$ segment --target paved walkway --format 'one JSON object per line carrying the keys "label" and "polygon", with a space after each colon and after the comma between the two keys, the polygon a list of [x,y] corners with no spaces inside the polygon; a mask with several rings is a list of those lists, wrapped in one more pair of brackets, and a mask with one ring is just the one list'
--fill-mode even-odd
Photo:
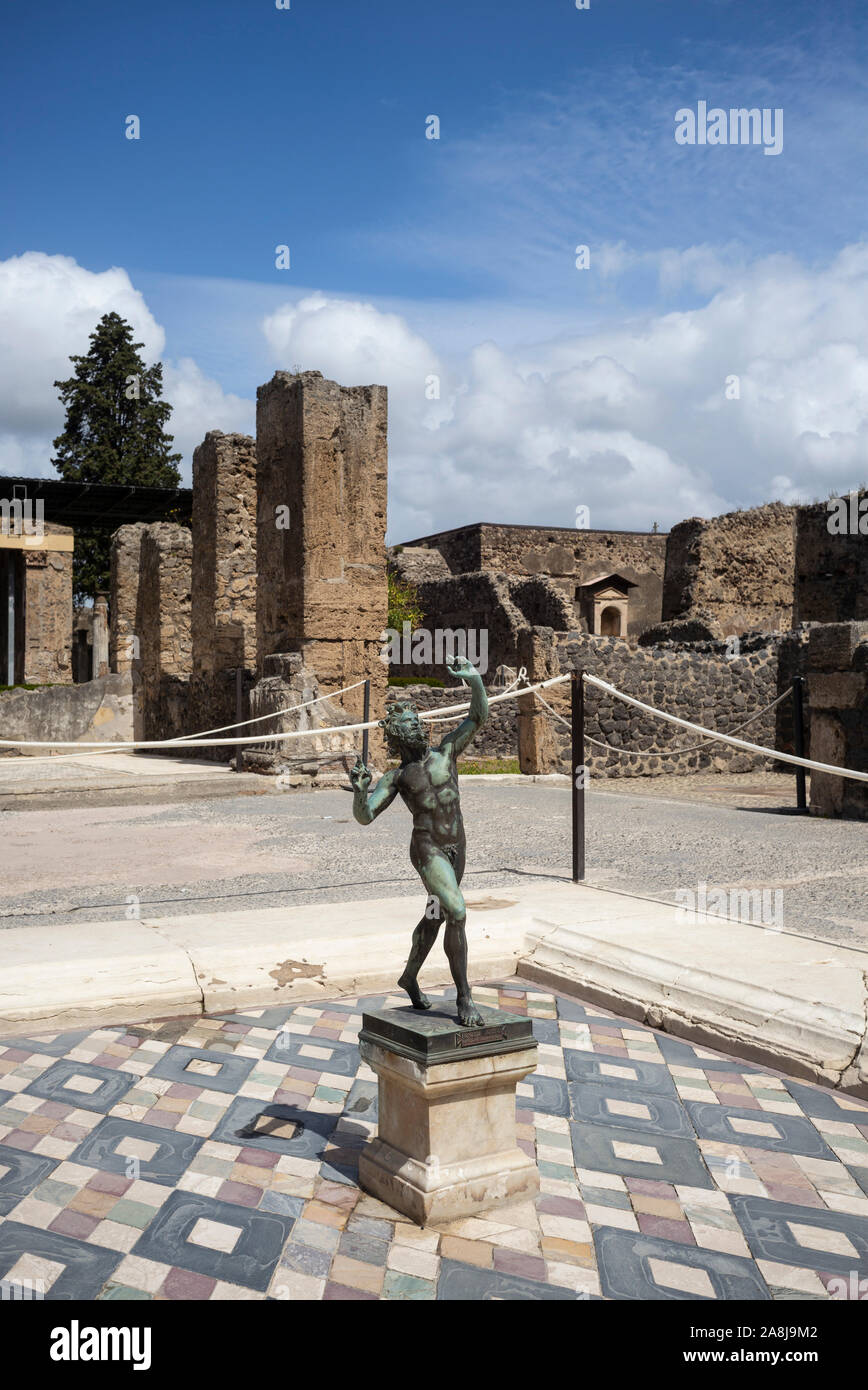
{"label": "paved walkway", "polygon": [[421,1230],[356,1187],[358,1151],[376,1124],[376,1080],[359,1058],[357,1039],[363,1007],[401,1006],[406,1000],[391,996],[263,1009],[233,1015],[12,1041],[0,1046],[0,1279],[42,1291],[47,1299],[306,1300],[845,1299],[868,1273],[868,1105],[680,1042],[596,1008],[513,982],[476,991],[479,1001],[532,1016],[540,1047],[538,1071],[519,1087],[519,1142],[539,1163],[542,1190],[538,1200]]}
{"label": "paved walkway", "polygon": [[[406,808],[398,802],[370,828],[355,824],[348,791],[279,792],[272,780],[177,760],[191,772],[159,785],[155,774],[129,774],[127,792],[97,793],[84,788],[64,797],[1,799],[4,871],[0,885],[0,929],[83,920],[117,920],[134,895],[149,916],[344,900],[405,892],[417,899],[421,885],[407,858],[411,826]],[[590,791],[587,810],[587,882],[677,902],[685,890],[766,896],[783,929],[854,944],[868,944],[868,830],[864,822],[823,820],[770,811],[743,794],[741,807],[653,796],[612,783]],[[506,887],[539,875],[569,875],[570,856],[569,793],[563,784],[494,783],[468,776],[460,789],[468,841],[467,888]],[[101,795],[129,799],[137,804],[123,806],[88,800]],[[148,767],[165,760],[141,759]]]}

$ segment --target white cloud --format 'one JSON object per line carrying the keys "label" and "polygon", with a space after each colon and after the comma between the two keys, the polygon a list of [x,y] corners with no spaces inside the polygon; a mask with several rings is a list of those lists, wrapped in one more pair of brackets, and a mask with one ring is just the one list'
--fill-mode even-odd
{"label": "white cloud", "polygon": [[164,396],[174,406],[168,429],[174,435],[174,451],[183,453],[185,461],[184,471],[188,481],[190,474],[189,464],[193,451],[209,430],[255,434],[255,403],[237,395],[225,393],[219,383],[205,375],[192,358],[182,358],[176,363],[164,362]]}
{"label": "white cloud", "polygon": [[[390,393],[390,538],[396,541],[480,519],[572,526],[577,505],[589,506],[592,526],[637,529],[779,498],[790,501],[847,490],[868,474],[868,245],[853,245],[819,268],[781,255],[726,269],[727,252],[701,246],[667,254],[669,276],[708,277],[710,289],[699,307],[569,332],[522,306],[438,302],[428,313],[424,301],[378,305],[305,290],[296,302],[278,305],[265,319],[251,307],[268,359],[262,378],[272,369],[314,368],[345,384],[385,383]],[[4,354],[0,366],[0,472],[48,473],[52,439],[63,423],[52,380],[68,373],[68,355],[83,350],[100,314],[114,307],[131,321],[150,361],[163,351],[163,332],[124,270],[90,273],[68,258],[31,253],[0,265],[0,321]],[[175,408],[170,427],[187,462],[208,428],[254,432],[254,403],[243,395],[228,393],[192,356],[165,359],[165,395]],[[725,383],[739,377],[740,399],[726,399]],[[440,399],[429,400],[431,377],[439,377]]]}
{"label": "white cloud", "polygon": [[[443,375],[437,354],[420,335],[412,331],[402,316],[377,309],[373,304],[345,299],[330,298],[316,292],[292,304],[285,304],[263,320],[263,330],[276,360],[283,369],[315,369],[345,384],[386,384],[395,399],[400,399],[410,410],[414,399],[425,404],[424,383],[429,375]],[[435,408],[426,413],[437,417],[441,412]]]}
{"label": "white cloud", "polygon": [[[390,387],[390,537],[397,540],[481,519],[571,526],[578,504],[590,507],[592,526],[638,529],[770,500],[808,498],[846,489],[864,478],[868,424],[868,246],[852,246],[819,270],[779,255],[727,273],[727,284],[700,307],[504,350],[494,342],[479,342],[469,351],[449,353],[449,326],[440,316],[438,349],[408,327],[403,316],[364,304],[312,295],[273,314],[263,325],[277,364],[317,368],[347,384],[377,380]],[[718,279],[723,261],[703,246],[683,252],[683,273]],[[435,407],[425,400],[424,381],[431,370],[441,374],[441,399]],[[727,378],[739,377],[740,398],[727,399]],[[681,273],[671,252],[669,274]]]}
{"label": "white cloud", "polygon": [[[87,270],[70,257],[30,251],[0,263],[0,472],[36,476],[55,476],[51,466],[52,440],[63,429],[64,411],[53,382],[73,374],[69,356],[87,353],[91,333],[104,313],[116,311],[131,324],[147,364],[162,357],[166,337],[124,269],[115,267],[99,273]],[[165,396],[175,407],[169,428],[188,461],[193,449],[209,428],[253,430],[253,403],[223,392],[218,383],[204,375],[193,360],[184,357],[176,366],[166,360],[164,375]]]}

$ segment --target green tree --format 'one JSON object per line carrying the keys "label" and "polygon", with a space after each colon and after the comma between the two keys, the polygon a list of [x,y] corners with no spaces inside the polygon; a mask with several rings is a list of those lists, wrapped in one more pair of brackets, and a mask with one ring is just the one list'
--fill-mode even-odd
{"label": "green tree", "polygon": [[[162,399],[162,363],[147,367],[139,354],[143,344],[134,342],[132,326],[113,311],[103,316],[91,336],[88,354],[71,357],[75,375],[54,384],[66,409],[65,431],[53,441],[57,456],[51,461],[64,481],[163,487],[178,487],[180,454],[171,452],[173,437],[165,429],[173,407]],[[74,586],[78,602],[108,587],[111,526],[75,533]]]}

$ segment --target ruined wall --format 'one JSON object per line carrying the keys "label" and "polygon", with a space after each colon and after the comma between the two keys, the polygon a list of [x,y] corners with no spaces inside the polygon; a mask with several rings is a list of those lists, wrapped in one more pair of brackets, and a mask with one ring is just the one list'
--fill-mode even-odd
{"label": "ruined wall", "polygon": [[[484,676],[501,665],[516,665],[518,634],[527,627],[542,623],[561,631],[569,631],[574,621],[572,604],[548,576],[524,578],[482,571],[417,581],[415,586],[424,617],[419,627],[432,635],[432,644],[438,631],[443,634],[444,650],[450,633],[466,633],[467,653]],[[402,640],[401,660],[390,662],[389,675],[403,677],[444,677],[444,660],[423,661],[410,643],[410,662],[404,660],[404,644]],[[393,564],[403,578],[406,574],[399,556]]]}
{"label": "ruined wall", "polygon": [[[15,690],[0,693],[0,726],[6,739],[20,738],[23,744],[46,741],[125,742],[134,738],[132,680],[130,675],[111,674],[79,684],[53,686],[38,690]],[[18,751],[23,755],[38,757],[45,755],[45,749],[22,746]]]}
{"label": "ruined wall", "polygon": [[796,620],[834,623],[868,620],[868,491],[863,490],[835,502],[797,508],[795,524],[795,594]]}
{"label": "ruined wall", "polygon": [[[256,664],[256,528],[257,496],[255,443],[250,436],[209,431],[193,455],[193,477],[191,625],[192,657],[190,716],[196,730],[220,727],[236,721],[236,668],[252,671]],[[234,755],[232,748],[202,750],[209,757],[225,761]]]}
{"label": "ruined wall", "polygon": [[[822,625],[811,628],[808,649],[808,696],[812,713],[811,756],[818,761],[868,773],[868,621]],[[812,815],[868,819],[868,784],[813,771],[810,784],[810,810]]]}
{"label": "ruined wall", "polygon": [[132,671],[139,659],[136,625],[140,577],[142,534],[148,528],[144,522],[121,526],[112,536],[110,557],[109,632],[109,664],[111,672],[124,673]]}
{"label": "ruined wall", "polygon": [[[73,549],[34,548],[28,545],[22,550],[23,568],[24,659],[22,678],[25,683],[49,683],[64,684],[72,682],[72,626],[73,612],[72,591]],[[45,522],[44,529],[46,537],[73,537],[71,528]]]}
{"label": "ruined wall", "polygon": [[188,528],[159,521],[144,527],[141,539],[141,566],[135,627],[140,643],[141,661],[142,737],[147,740],[177,737],[190,732],[188,704],[192,654],[191,619],[192,537]]}
{"label": "ruined wall", "polygon": [[693,517],[674,526],[668,536],[662,606],[662,621],[699,616],[709,619],[720,637],[752,631],[783,631],[793,625],[794,595],[794,507],[774,502],[766,506],[728,514],[708,520]]}
{"label": "ruined wall", "polygon": [[[537,627],[523,634],[518,652],[532,683],[579,668],[656,707],[722,733],[731,733],[779,695],[790,675],[782,676],[780,658],[783,639],[776,634],[761,634],[743,642],[739,658],[728,658],[726,643],[716,642],[637,647],[616,639],[572,633],[561,636]],[[701,736],[660,721],[595,688],[586,685],[586,762],[592,776],[613,777],[701,771],[746,771],[772,764],[762,757],[717,743],[692,751],[661,757],[663,751],[704,742]],[[570,729],[541,712],[530,696],[521,701],[520,739],[522,771],[531,772],[570,771]],[[789,751],[776,710],[771,710],[750,724],[741,736],[756,743]],[[568,682],[545,692],[546,701],[568,721],[571,701]],[[617,749],[641,749],[645,755],[618,753]],[[612,746],[610,751],[590,743],[591,738]]]}
{"label": "ruined wall", "polygon": [[618,572],[637,586],[630,591],[628,635],[636,635],[661,617],[666,534],[500,525],[481,523],[411,541],[407,548],[413,550],[426,547],[439,552],[453,574],[485,570],[493,573],[549,577],[570,603],[575,606],[578,588],[605,573]]}
{"label": "ruined wall", "polygon": [[[385,694],[386,670],[379,658],[387,612],[385,536],[387,465],[387,392],[382,386],[343,387],[316,372],[278,373],[257,392],[258,520],[257,655],[260,674],[269,655],[297,651],[324,689],[336,689],[369,676],[372,682],[372,709],[377,709]],[[344,708],[356,718],[362,717],[362,689],[343,697]]]}

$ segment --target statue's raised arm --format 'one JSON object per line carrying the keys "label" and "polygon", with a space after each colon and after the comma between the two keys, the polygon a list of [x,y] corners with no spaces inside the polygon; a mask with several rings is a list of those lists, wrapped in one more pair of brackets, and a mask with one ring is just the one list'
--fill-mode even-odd
{"label": "statue's raised arm", "polygon": [[488,717],[489,704],[486,692],[480,674],[466,657],[456,656],[447,668],[452,676],[462,678],[471,690],[470,709],[467,716],[454,731],[446,735],[441,744],[441,751],[446,752],[451,751],[456,758],[467,746]]}

